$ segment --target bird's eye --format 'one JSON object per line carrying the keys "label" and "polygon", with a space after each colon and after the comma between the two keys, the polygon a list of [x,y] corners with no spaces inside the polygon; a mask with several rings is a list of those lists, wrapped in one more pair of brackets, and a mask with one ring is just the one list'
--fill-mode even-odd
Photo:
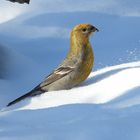
{"label": "bird's eye", "polygon": [[84,28],[83,27],[82,32],[86,32],[87,30],[88,29]]}

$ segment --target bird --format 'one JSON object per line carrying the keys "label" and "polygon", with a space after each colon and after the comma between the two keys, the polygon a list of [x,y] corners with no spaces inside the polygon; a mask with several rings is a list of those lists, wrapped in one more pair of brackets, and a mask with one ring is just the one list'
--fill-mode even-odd
{"label": "bird", "polygon": [[98,32],[99,30],[94,26],[90,24],[77,24],[72,30],[70,34],[70,48],[66,56],[66,57],[54,71],[49,75],[37,86],[29,92],[22,96],[16,99],[8,104],[7,107],[12,105],[26,98],[35,96],[50,91],[65,90],[70,89],[78,85],[85,80],[86,80],[90,73],[91,73],[94,62],[94,55],[92,49],[92,47],[90,41],[90,37],[94,32]]}
{"label": "bird", "polygon": [[30,2],[30,0],[7,0],[13,2],[17,2],[21,4],[25,3],[29,4]]}

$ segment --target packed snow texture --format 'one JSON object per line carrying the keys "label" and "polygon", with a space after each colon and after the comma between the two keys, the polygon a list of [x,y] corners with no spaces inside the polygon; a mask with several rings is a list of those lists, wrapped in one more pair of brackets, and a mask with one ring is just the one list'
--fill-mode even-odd
{"label": "packed snow texture", "polygon": [[[23,108],[20,105],[20,109],[39,109],[43,108],[52,107],[68,104],[85,103],[89,103],[100,104],[107,103],[123,95],[127,94],[130,92],[134,93],[133,92],[137,89],[138,91],[138,87],[140,90],[140,78],[137,77],[140,73],[140,62],[134,62],[136,63],[121,64],[123,65],[114,66],[102,69],[98,71],[91,73],[91,74],[86,82],[85,82],[80,86],[70,90],[58,91],[45,93],[45,94],[39,97],[33,98],[31,99],[30,103],[26,103],[28,104],[26,107],[25,103]],[[126,103],[119,107],[121,107],[129,106],[137,104],[137,102],[134,102],[130,103]],[[128,82],[123,82],[126,81]]]}
{"label": "packed snow texture", "polygon": [[116,66],[108,67],[92,73],[87,81],[80,86],[70,90],[59,91],[53,92],[47,92],[43,95],[29,99],[27,99],[13,106],[14,107],[7,108],[0,113],[0,123],[1,121],[0,131],[1,139],[6,140],[22,140],[26,139],[43,140],[45,139],[50,140],[66,140],[64,139],[71,140],[86,140],[86,139],[90,140],[94,139],[98,140],[103,139],[105,140],[118,138],[122,140],[125,139],[131,140],[133,139],[138,140],[139,136],[139,131],[140,127],[139,123],[140,110],[139,112],[140,96],[139,94],[140,90],[140,78],[137,76],[140,75],[140,62],[135,62],[133,63],[124,64]]}
{"label": "packed snow texture", "polygon": [[[139,140],[140,136],[139,132],[140,128],[139,120],[140,116],[140,77],[139,79],[140,71],[140,10],[140,1],[136,0],[109,0],[105,2],[102,0],[80,0],[68,2],[64,0],[46,0],[32,0],[29,5],[25,4],[21,5],[16,3],[11,3],[5,0],[2,0],[0,4],[0,92],[0,108],[2,109],[0,113],[0,140],[88,140],[135,140]],[[95,58],[95,62],[93,70],[88,79],[79,86],[69,90],[50,92],[44,94],[33,98],[29,98],[18,103],[9,108],[5,108],[7,103],[28,92],[42,81],[61,61],[65,56],[69,48],[69,37],[70,31],[75,25],[80,23],[90,23],[99,28],[100,32],[94,35],[91,39],[91,43],[93,47]]]}

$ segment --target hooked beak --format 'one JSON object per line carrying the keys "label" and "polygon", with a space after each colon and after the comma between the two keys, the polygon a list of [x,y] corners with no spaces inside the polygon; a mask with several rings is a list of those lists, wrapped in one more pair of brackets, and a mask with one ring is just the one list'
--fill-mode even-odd
{"label": "hooked beak", "polygon": [[95,28],[98,33],[99,31],[99,29]]}
{"label": "hooked beak", "polygon": [[99,29],[95,28],[97,27],[92,26],[91,29],[92,32],[96,32],[94,31],[99,32]]}

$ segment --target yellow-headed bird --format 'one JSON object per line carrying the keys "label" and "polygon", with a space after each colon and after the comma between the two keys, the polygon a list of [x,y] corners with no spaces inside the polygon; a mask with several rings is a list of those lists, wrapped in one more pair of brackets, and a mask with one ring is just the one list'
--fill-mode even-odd
{"label": "yellow-headed bird", "polygon": [[91,45],[89,39],[92,33],[93,33],[99,30],[98,29],[92,25],[88,24],[80,24],[76,26],[75,26],[71,32],[70,41],[70,48],[68,53],[66,57],[58,67],[57,69],[56,69],[36,87],[28,93],[24,95],[9,103],[7,106],[9,106],[18,102],[26,98],[26,97],[30,97],[42,94],[43,93],[48,91],[52,91],[65,89],[69,89],[73,87],[78,85],[87,78],[92,70],[94,59],[94,57]]}

